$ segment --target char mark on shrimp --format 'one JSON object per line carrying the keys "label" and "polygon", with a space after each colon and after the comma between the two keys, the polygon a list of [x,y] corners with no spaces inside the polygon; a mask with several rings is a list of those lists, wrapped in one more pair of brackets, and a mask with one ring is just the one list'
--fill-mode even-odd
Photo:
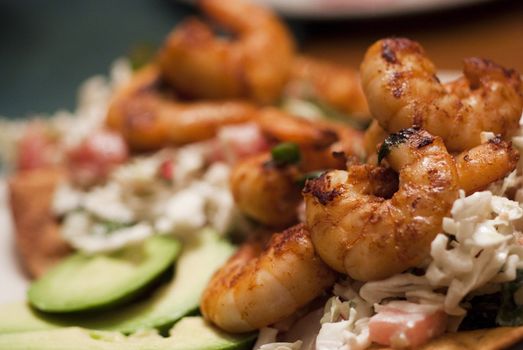
{"label": "char mark on shrimp", "polygon": [[434,139],[430,134],[424,133],[419,133],[420,128],[415,127],[411,128],[403,129],[396,133],[391,134],[382,144],[378,152],[378,163],[381,163],[381,160],[388,155],[392,148],[396,147],[401,144],[408,140],[412,142],[413,146],[419,149],[424,147],[433,143]]}
{"label": "char mark on shrimp", "polygon": [[341,189],[337,188],[329,189],[330,185],[330,180],[327,173],[323,173],[320,177],[307,181],[303,190],[303,193],[309,193],[313,195],[322,205],[326,205],[334,200],[341,193]]}
{"label": "char mark on shrimp", "polygon": [[416,148],[418,148],[419,149],[424,147],[433,143],[434,139],[433,137],[429,136],[422,136],[422,137],[416,140]]}
{"label": "char mark on shrimp", "polygon": [[392,64],[398,63],[397,62],[397,58],[393,50],[389,45],[387,41],[384,41],[382,45],[382,57],[388,62]]}
{"label": "char mark on shrimp", "polygon": [[387,62],[392,64],[396,64],[401,63],[398,58],[396,53],[405,51],[415,53],[422,53],[423,51],[419,44],[409,39],[405,38],[391,38],[389,39],[384,39],[382,43],[381,50],[381,55],[383,59]]}
{"label": "char mark on shrimp", "polygon": [[408,140],[411,136],[416,134],[419,129],[420,128],[405,128],[407,129],[403,129],[396,133],[391,134],[385,141],[388,145],[390,147],[396,146],[403,143]]}
{"label": "char mark on shrimp", "polygon": [[397,99],[398,99],[403,95],[404,89],[404,82],[405,84],[404,76],[403,72],[394,72],[391,79],[389,83],[391,87],[392,91],[392,95]]}

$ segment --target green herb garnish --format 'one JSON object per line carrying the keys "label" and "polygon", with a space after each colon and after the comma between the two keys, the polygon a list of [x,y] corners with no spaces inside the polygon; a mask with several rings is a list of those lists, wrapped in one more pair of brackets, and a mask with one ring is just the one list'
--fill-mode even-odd
{"label": "green herb garnish", "polygon": [[301,158],[300,150],[298,145],[294,143],[290,142],[285,142],[277,145],[272,148],[271,151],[272,160],[275,165],[281,167],[296,164],[300,162]]}

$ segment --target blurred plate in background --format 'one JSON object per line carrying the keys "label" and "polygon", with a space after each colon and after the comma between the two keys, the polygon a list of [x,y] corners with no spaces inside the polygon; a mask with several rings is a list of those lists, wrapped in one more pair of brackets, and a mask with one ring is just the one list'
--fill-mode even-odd
{"label": "blurred plate in background", "polygon": [[[315,18],[319,19],[340,18],[357,18],[374,17],[413,13],[434,10],[446,9],[471,4],[486,2],[492,0],[254,0],[257,2],[272,7],[285,16],[299,18]],[[195,3],[195,0],[178,0],[184,2]]]}

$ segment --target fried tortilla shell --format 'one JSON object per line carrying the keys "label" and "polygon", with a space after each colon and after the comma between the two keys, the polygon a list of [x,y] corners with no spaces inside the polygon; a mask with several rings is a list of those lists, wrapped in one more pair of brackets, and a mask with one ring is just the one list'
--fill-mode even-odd
{"label": "fried tortilla shell", "polygon": [[61,237],[59,233],[58,223],[51,210],[52,198],[55,186],[67,175],[63,169],[49,168],[43,168],[16,173],[9,181],[9,190],[11,210],[13,215],[17,250],[24,266],[29,275],[34,278],[41,276],[44,272],[66,255],[70,253],[71,249]]}
{"label": "fried tortilla shell", "polygon": [[[498,350],[507,349],[523,341],[523,327],[501,327],[497,328],[452,333],[447,333],[429,342],[418,350]],[[383,350],[393,350],[390,348],[385,348],[377,346],[370,349]]]}

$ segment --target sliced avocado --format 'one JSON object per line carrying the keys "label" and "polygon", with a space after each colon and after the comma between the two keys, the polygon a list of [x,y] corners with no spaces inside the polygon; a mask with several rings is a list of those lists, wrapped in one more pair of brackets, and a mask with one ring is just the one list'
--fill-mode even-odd
{"label": "sliced avocado", "polygon": [[214,271],[218,269],[234,251],[234,246],[221,239],[213,230],[203,230],[190,242],[186,243],[176,264],[175,278],[168,284],[161,287],[148,298],[138,302],[96,315],[73,316],[49,315],[34,311],[24,303],[0,306],[0,333],[35,331],[66,326],[79,326],[91,329],[120,331],[129,334],[138,330],[155,328],[165,331],[182,317],[196,311],[199,305],[199,300],[207,283]]}
{"label": "sliced avocado", "polygon": [[173,238],[166,236],[153,236],[141,244],[132,245],[115,252],[104,254],[87,255],[78,253],[59,264],[40,279],[31,285],[28,294],[29,301],[33,307],[41,311],[56,313],[64,313],[97,310],[122,304],[131,300],[158,278],[170,267],[181,249],[180,243]]}
{"label": "sliced avocado", "polygon": [[257,332],[253,332],[241,334],[233,334],[227,333],[213,326],[200,317],[186,317],[181,320],[170,330],[169,335],[166,339],[165,343],[169,344],[168,350],[231,350],[250,349],[252,346],[257,336]]}
{"label": "sliced avocado", "polygon": [[33,309],[26,303],[20,302],[22,303],[16,303],[0,305],[0,334],[21,332],[45,330],[71,326],[72,324],[58,315],[46,315]]}
{"label": "sliced avocado", "polygon": [[73,327],[51,330],[0,335],[0,350],[237,350],[250,348],[255,337],[254,333],[235,335],[226,334],[205,322],[201,317],[186,317],[177,323],[172,329],[169,337],[164,338],[154,333],[144,333],[131,336],[125,336],[118,332],[96,331]]}
{"label": "sliced avocado", "polygon": [[87,319],[76,325],[92,329],[120,331],[126,333],[132,333],[138,330],[154,328],[164,331],[168,329],[177,321],[184,316],[198,310],[200,298],[211,276],[228,258],[234,252],[234,247],[229,243],[221,239],[214,231],[206,229],[202,231],[190,241],[186,243],[176,264],[175,276],[171,282],[153,293],[150,297],[139,302],[111,312]]}

